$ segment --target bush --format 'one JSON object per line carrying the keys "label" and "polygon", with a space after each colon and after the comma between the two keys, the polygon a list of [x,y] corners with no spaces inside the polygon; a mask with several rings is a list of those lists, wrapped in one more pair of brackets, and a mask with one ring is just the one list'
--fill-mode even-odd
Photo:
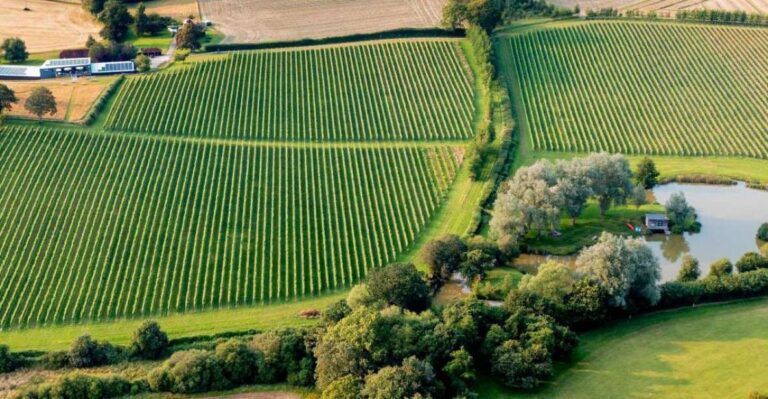
{"label": "bush", "polygon": [[77,338],[71,347],[68,353],[69,364],[73,367],[78,368],[88,368],[112,363],[118,360],[120,350],[107,343],[100,343],[86,334]]}
{"label": "bush", "polygon": [[678,273],[677,277],[677,281],[683,282],[690,281],[694,281],[699,278],[701,273],[698,260],[688,254],[683,257],[681,268]]}
{"label": "bush", "polygon": [[17,368],[21,366],[21,359],[17,355],[10,352],[9,347],[5,345],[0,345],[0,373],[5,373],[13,371]]}
{"label": "bush", "polygon": [[662,296],[658,308],[670,308],[693,305],[699,303],[746,298],[768,294],[768,269],[758,269],[758,270],[732,275],[724,275],[719,278],[710,278],[688,282],[668,282],[661,285]]}
{"label": "bush", "polygon": [[759,254],[755,252],[750,252],[745,254],[736,262],[735,266],[739,273],[742,273],[759,269],[768,268],[768,259]]}
{"label": "bush", "polygon": [[324,399],[356,399],[360,397],[362,388],[362,381],[358,378],[351,375],[348,375],[332,381],[325,390],[323,390],[321,398]]}
{"label": "bush", "polygon": [[731,262],[726,258],[721,259],[717,260],[710,265],[709,277],[720,278],[732,274],[733,270],[733,266]]}
{"label": "bush", "polygon": [[186,49],[177,49],[174,54],[174,60],[177,61],[181,62],[185,61],[190,54],[190,50]]}
{"label": "bush", "polygon": [[370,272],[367,278],[367,286],[369,291],[374,299],[382,301],[390,305],[394,305],[414,311],[421,311],[427,309],[430,303],[429,289],[422,277],[413,264],[399,263],[395,263],[380,269]]}
{"label": "bush", "polygon": [[132,355],[145,359],[157,359],[163,356],[168,348],[169,342],[167,334],[161,330],[157,322],[153,321],[145,321],[132,335],[130,350]]}
{"label": "bush", "polygon": [[131,382],[122,377],[114,376],[100,377],[78,374],[74,373],[62,376],[50,383],[41,384],[22,391],[15,398],[21,399],[106,399],[138,394],[146,392],[148,387],[144,381],[139,380]]}
{"label": "bush", "polygon": [[263,357],[261,353],[253,350],[247,346],[244,342],[233,338],[216,346],[215,353],[222,367],[223,372],[226,378],[234,384],[246,384],[258,381],[258,370],[263,367]]}
{"label": "bush", "polygon": [[67,351],[55,351],[51,352],[48,352],[42,356],[40,360],[40,364],[46,369],[51,370],[56,370],[64,368],[70,366],[69,355]]}
{"label": "bush", "polygon": [[199,350],[189,350],[175,353],[164,365],[152,371],[148,378],[150,388],[155,391],[168,391],[176,393],[191,393],[222,389],[228,387],[231,383],[225,378],[219,359],[210,352]]}
{"label": "bush", "polygon": [[136,67],[137,71],[142,73],[147,72],[151,69],[151,63],[150,58],[145,55],[141,54],[136,57],[135,62]]}
{"label": "bush", "polygon": [[757,234],[757,238],[762,241],[768,241],[768,222],[761,224],[761,225],[758,230]]}

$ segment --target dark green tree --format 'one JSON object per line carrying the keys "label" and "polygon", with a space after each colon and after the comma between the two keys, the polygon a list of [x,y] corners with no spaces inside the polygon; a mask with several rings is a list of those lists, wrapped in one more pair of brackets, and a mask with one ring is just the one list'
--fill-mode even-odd
{"label": "dark green tree", "polygon": [[146,8],[144,4],[140,3],[137,8],[135,19],[135,28],[137,36],[141,36],[147,33],[148,23],[149,25],[149,19],[146,13]]}
{"label": "dark green tree", "polygon": [[14,104],[18,103],[18,99],[15,95],[15,92],[6,85],[1,83],[0,84],[0,115],[7,110],[11,110]]}
{"label": "dark green tree", "polygon": [[0,345],[0,373],[7,373],[13,371],[20,366],[20,360],[18,356],[9,351],[9,347],[5,345]]}
{"label": "dark green tree", "polygon": [[157,322],[153,321],[146,321],[132,334],[130,349],[132,355],[145,359],[157,359],[163,356],[167,350],[169,345],[169,340],[167,334],[161,330]]}
{"label": "dark green tree", "polygon": [[491,255],[479,249],[475,249],[466,253],[465,260],[460,265],[459,269],[462,275],[464,275],[470,283],[479,278],[483,278],[487,272],[489,270],[496,266],[496,259]]}
{"label": "dark green tree", "polygon": [[757,238],[760,240],[764,241],[768,241],[768,223],[763,223],[759,228],[757,234]]}
{"label": "dark green tree", "polygon": [[69,362],[72,367],[79,368],[84,368],[93,367],[106,364],[109,360],[102,346],[97,341],[92,339],[89,335],[82,335],[75,340],[68,353]]}
{"label": "dark green tree", "polygon": [[233,338],[216,346],[215,353],[220,362],[225,377],[231,382],[235,384],[246,384],[258,381],[258,376],[259,366],[263,364],[261,353],[250,348],[242,341]]}
{"label": "dark green tree", "polygon": [[105,5],[103,10],[98,15],[99,20],[104,26],[100,32],[101,37],[114,42],[122,42],[127,38],[130,27],[134,20],[127,8],[123,3],[118,0],[109,0]]}
{"label": "dark green tree", "polygon": [[24,41],[17,37],[11,37],[5,39],[0,47],[2,49],[4,58],[8,61],[13,63],[17,63],[25,61],[28,57],[28,53],[26,49],[26,46]]}
{"label": "dark green tree", "polygon": [[636,171],[635,176],[635,180],[637,184],[641,184],[645,189],[651,189],[658,184],[658,178],[660,174],[657,169],[653,160],[645,156],[638,165]]}
{"label": "dark green tree", "polygon": [[105,0],[82,0],[81,4],[84,10],[85,10],[93,15],[98,15],[104,8]]}
{"label": "dark green tree", "polygon": [[48,114],[53,115],[57,113],[56,101],[51,91],[47,88],[42,86],[34,89],[25,102],[24,106],[26,110],[35,115],[41,120],[44,114]]}
{"label": "dark green tree", "polygon": [[413,264],[401,263],[394,263],[369,273],[367,280],[367,286],[370,293],[373,298],[384,302],[390,305],[394,305],[414,311],[421,311],[427,309],[430,302],[429,289],[420,272],[418,272]]}
{"label": "dark green tree", "polygon": [[722,258],[717,260],[710,265],[709,277],[719,278],[727,276],[733,274],[733,265],[728,258]]}
{"label": "dark green tree", "polygon": [[466,250],[466,246],[462,240],[456,235],[446,235],[446,236],[427,242],[421,251],[421,258],[428,268],[428,276],[429,284],[434,290],[443,285],[459,267],[462,261],[463,254]]}

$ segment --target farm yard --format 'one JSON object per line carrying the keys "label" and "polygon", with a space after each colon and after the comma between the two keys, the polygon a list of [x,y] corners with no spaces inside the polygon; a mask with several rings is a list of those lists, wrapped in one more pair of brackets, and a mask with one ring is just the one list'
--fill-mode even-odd
{"label": "farm yard", "polygon": [[212,21],[216,29],[227,35],[222,43],[248,43],[293,40],[309,38],[322,38],[383,31],[404,28],[429,28],[439,26],[442,16],[442,9],[447,0],[283,0],[279,1],[267,0],[199,0],[200,9],[204,19]]}
{"label": "farm yard", "polygon": [[[19,37],[26,42],[27,50],[31,53],[36,53],[80,47],[85,43],[89,35],[97,36],[100,29],[96,21],[81,8],[79,1],[22,0],[2,0],[0,4],[0,41],[8,37]],[[24,11],[25,4],[32,11]]]}
{"label": "farm yard", "polygon": [[619,21],[544,25],[533,29],[509,30],[498,40],[502,69],[510,76],[512,95],[517,96],[523,129],[528,132],[531,147],[535,150],[584,152],[597,151],[680,156],[711,155],[768,158],[768,119],[765,111],[768,107],[768,29]]}
{"label": "farm yard", "polygon": [[106,123],[109,130],[203,137],[284,140],[331,140],[335,141],[388,139],[405,140],[436,139],[465,139],[471,137],[474,112],[473,76],[458,41],[429,40],[409,42],[392,42],[301,50],[238,52],[224,58],[196,62],[170,73],[127,78]]}
{"label": "farm yard", "polygon": [[66,321],[148,315],[265,302],[310,295],[345,287],[365,276],[366,271],[391,261],[410,244],[436,208],[456,172],[458,161],[452,148],[427,144],[409,147],[374,146],[226,144],[131,137],[32,128],[9,128],[2,134],[0,182],[2,221],[0,255],[5,260],[0,275],[0,323],[3,327]]}

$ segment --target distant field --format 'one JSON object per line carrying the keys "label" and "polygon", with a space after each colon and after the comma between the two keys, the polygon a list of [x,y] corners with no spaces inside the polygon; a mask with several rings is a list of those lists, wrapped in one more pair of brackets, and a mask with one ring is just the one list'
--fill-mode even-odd
{"label": "distant field", "polygon": [[501,69],[511,77],[511,88],[520,99],[521,122],[528,133],[533,150],[590,152],[602,150],[635,154],[680,155],[714,155],[768,158],[768,29],[644,22],[601,22],[543,25],[537,29],[509,30],[501,39]]}
{"label": "distant field", "polygon": [[622,12],[631,11],[638,11],[643,13],[656,12],[658,16],[665,17],[674,17],[678,10],[692,10],[703,9],[733,11],[741,11],[749,13],[768,13],[768,0],[552,0],[551,3],[562,7],[573,8],[578,4],[582,10],[612,8]]}
{"label": "distant field", "polygon": [[426,28],[439,26],[442,15],[442,9],[448,0],[254,0],[199,0],[200,8],[204,19],[212,21],[215,27],[226,35],[224,43],[242,43],[293,40],[308,38],[321,38],[382,31],[403,28]]}
{"label": "distant field", "polygon": [[340,145],[302,144],[280,146],[254,142],[224,143],[6,126],[0,133],[0,257],[0,327],[56,322],[148,315],[257,303],[311,295],[351,285],[368,271],[391,261],[410,244],[438,206],[454,176],[459,162],[453,147],[425,144],[412,146],[377,144]]}
{"label": "distant field", "polygon": [[[33,53],[83,47],[89,34],[97,38],[100,27],[98,23],[80,7],[79,1],[17,0],[1,0],[0,5],[0,41],[8,37],[19,37],[25,41],[28,51]],[[31,11],[24,11],[25,4]]]}
{"label": "distant field", "polygon": [[441,41],[392,42],[301,50],[236,52],[224,58],[195,62],[170,73],[129,77],[122,87],[106,123],[110,130],[204,137],[293,140],[462,139],[471,137],[474,112],[472,75],[458,41]]}

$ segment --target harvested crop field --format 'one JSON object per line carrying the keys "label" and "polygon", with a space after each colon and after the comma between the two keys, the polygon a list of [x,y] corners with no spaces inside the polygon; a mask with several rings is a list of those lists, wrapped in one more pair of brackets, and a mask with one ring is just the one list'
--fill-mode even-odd
{"label": "harvested crop field", "polygon": [[[0,40],[9,37],[19,37],[25,41],[28,52],[33,53],[72,48],[82,47],[90,34],[97,38],[100,27],[95,20],[80,8],[79,2],[73,2],[37,0],[1,0],[0,8]],[[23,11],[26,3],[30,11]]]}
{"label": "harvested crop field", "polygon": [[608,8],[612,8],[621,12],[636,11],[643,13],[655,12],[662,17],[674,17],[677,10],[691,10],[704,9],[734,11],[743,11],[749,13],[768,13],[768,0],[552,0],[547,2],[562,7],[573,8],[578,4],[583,12],[590,9],[596,10]]}
{"label": "harvested crop field", "polygon": [[24,109],[23,104],[34,88],[41,86],[47,87],[53,94],[56,99],[58,113],[51,115],[46,115],[44,119],[56,120],[79,121],[84,117],[92,105],[109,83],[115,79],[114,77],[101,77],[97,78],[80,78],[74,82],[68,78],[38,81],[3,81],[7,86],[14,90],[19,101],[8,114],[14,116],[35,117]]}
{"label": "harvested crop field", "polygon": [[404,28],[426,28],[439,26],[441,19],[442,9],[447,0],[238,0],[200,0],[200,7],[204,18],[213,22],[216,29],[227,35],[222,43],[248,43],[319,38],[374,32]]}

